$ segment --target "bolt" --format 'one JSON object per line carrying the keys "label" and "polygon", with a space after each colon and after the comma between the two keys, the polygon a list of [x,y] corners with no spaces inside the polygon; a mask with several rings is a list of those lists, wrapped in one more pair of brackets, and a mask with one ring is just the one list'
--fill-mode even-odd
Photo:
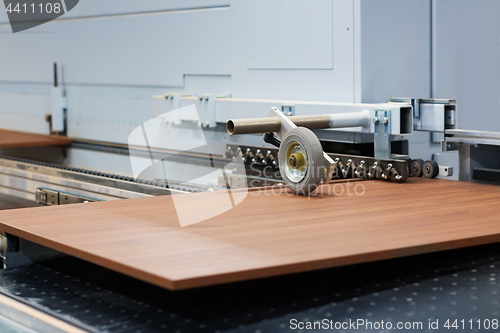
{"label": "bolt", "polygon": [[374,124],[378,124],[379,122],[379,118],[378,117],[374,117],[373,119],[372,117],[372,121]]}
{"label": "bolt", "polygon": [[335,158],[334,162],[338,163],[339,161],[340,163],[340,158],[336,157],[338,158]]}
{"label": "bolt", "polygon": [[258,154],[260,154],[261,150],[260,152],[260,149],[257,149],[256,152]]}
{"label": "bolt", "polygon": [[202,101],[203,99],[203,95],[199,95],[199,100]]}
{"label": "bolt", "polygon": [[269,155],[271,154],[271,151],[269,149],[266,154]]}
{"label": "bolt", "polygon": [[352,159],[348,159],[347,162],[348,165],[351,165],[353,163]]}
{"label": "bolt", "polygon": [[384,124],[388,124],[388,119],[389,118],[385,117],[383,118],[382,119],[382,123]]}
{"label": "bolt", "polygon": [[388,169],[392,168],[393,166],[390,162],[387,166]]}
{"label": "bolt", "polygon": [[360,162],[361,167],[362,166],[365,165],[365,161],[363,160],[361,161]]}
{"label": "bolt", "polygon": [[246,152],[250,152],[251,150],[252,149],[248,148],[247,147]]}

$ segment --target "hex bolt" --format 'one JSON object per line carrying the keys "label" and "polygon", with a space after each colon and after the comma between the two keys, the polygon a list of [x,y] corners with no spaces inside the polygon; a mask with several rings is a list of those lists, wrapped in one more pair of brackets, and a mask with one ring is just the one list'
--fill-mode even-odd
{"label": "hex bolt", "polygon": [[383,117],[385,118],[382,118],[382,123],[384,124],[388,124],[388,122],[389,122],[387,117]]}
{"label": "hex bolt", "polygon": [[379,118],[378,117],[374,117],[373,119],[372,117],[372,121],[374,124],[378,124],[379,122]]}

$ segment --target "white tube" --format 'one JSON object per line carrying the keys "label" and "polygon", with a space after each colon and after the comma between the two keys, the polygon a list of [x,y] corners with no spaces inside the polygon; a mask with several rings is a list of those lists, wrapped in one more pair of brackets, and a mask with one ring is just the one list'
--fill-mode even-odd
{"label": "white tube", "polygon": [[329,114],[330,120],[329,128],[334,128],[358,127],[358,126],[367,127],[370,123],[371,118],[369,112],[366,110],[361,112],[343,113]]}

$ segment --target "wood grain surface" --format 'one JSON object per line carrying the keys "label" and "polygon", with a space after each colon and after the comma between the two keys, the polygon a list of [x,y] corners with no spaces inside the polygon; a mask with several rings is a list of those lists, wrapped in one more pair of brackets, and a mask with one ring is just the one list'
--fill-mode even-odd
{"label": "wood grain surface", "polygon": [[67,138],[63,137],[30,133],[13,131],[5,130],[0,130],[0,148],[9,148],[26,147],[49,146],[62,146],[69,145],[71,141]]}
{"label": "wood grain surface", "polygon": [[[172,196],[165,196],[92,203],[19,209],[0,212],[0,229],[24,238],[171,290],[182,289],[372,261],[476,245],[500,241],[500,187],[495,186],[433,179],[411,179],[402,184],[380,181],[341,182],[322,187],[324,194],[309,198],[287,194],[275,195],[260,189],[254,190],[235,208],[201,223],[180,228]],[[202,213],[213,209],[213,201],[228,194],[219,192],[180,195],[186,208]],[[345,192],[340,195],[341,186]]]}

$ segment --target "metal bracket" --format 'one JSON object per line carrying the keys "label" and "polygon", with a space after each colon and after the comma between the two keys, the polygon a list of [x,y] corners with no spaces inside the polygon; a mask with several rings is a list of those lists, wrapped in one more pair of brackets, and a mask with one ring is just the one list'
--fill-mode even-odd
{"label": "metal bracket", "polygon": [[285,104],[281,106],[281,112],[287,116],[295,116],[295,105],[287,104]]}
{"label": "metal bracket", "polygon": [[57,63],[54,63],[54,84],[51,89],[51,114],[46,116],[46,119],[49,121],[51,134],[62,135],[67,135],[67,121],[66,116],[67,104],[67,100],[64,88],[58,84]]}
{"label": "metal bracket", "polygon": [[[277,117],[280,119],[281,125],[280,131],[276,133],[280,140],[283,140],[283,138],[286,134],[288,132],[292,129],[297,127],[291,120],[287,118],[283,112],[279,111],[276,107],[272,107],[269,116],[272,117]],[[331,182],[331,180],[337,166],[336,162],[324,152],[323,152],[325,164],[325,170],[324,175],[322,179],[323,183],[327,183]]]}
{"label": "metal bracket", "polygon": [[37,188],[35,192],[35,200],[39,203],[50,205],[58,205],[78,203],[85,203],[98,201],[102,201],[102,200],[81,195],[79,195],[62,191],[59,191],[46,188]]}
{"label": "metal bracket", "polygon": [[409,98],[395,97],[391,97],[389,101],[389,102],[394,103],[401,103],[410,104],[413,108],[413,117],[418,118],[420,117],[420,99],[416,98]]}
{"label": "metal bracket", "polygon": [[172,118],[166,119],[165,118],[165,122],[177,125],[181,125],[181,117],[179,109],[180,109],[181,105],[181,94],[177,92],[168,92],[170,93],[165,93],[164,95],[166,102],[166,112],[172,112]]}
{"label": "metal bracket", "polygon": [[177,92],[167,92],[162,95],[157,95],[153,96],[152,106],[153,108],[153,116],[156,117],[164,115],[169,111],[169,116],[164,118],[165,123],[169,123],[178,125],[181,124],[181,117],[179,111],[171,112],[177,110],[181,107],[181,94]]}
{"label": "metal bracket", "polygon": [[216,94],[200,94],[198,97],[200,102],[199,103],[199,108],[198,112],[200,118],[199,125],[203,127],[216,127],[216,110],[215,106]]}
{"label": "metal bracket", "polygon": [[446,177],[453,176],[453,167],[447,166],[439,166],[439,173],[438,175],[442,177]]}
{"label": "metal bracket", "polygon": [[373,121],[375,129],[374,136],[374,153],[376,159],[382,159],[387,160],[392,158],[391,149],[391,139],[390,141],[391,133],[391,110],[382,110],[378,109],[380,110],[375,110],[375,115],[372,121]]}
{"label": "metal bracket", "polygon": [[1,252],[1,257],[3,264],[3,269],[11,269],[32,264],[32,263],[46,260],[66,256],[63,253],[12,235],[7,236],[3,231],[0,231],[0,236],[2,245]]}
{"label": "metal bracket", "polygon": [[66,97],[64,94],[64,90],[61,86],[56,86],[51,88],[51,107],[52,105],[51,112],[51,128],[52,134],[64,133],[66,128],[65,127],[65,120],[66,116],[65,115],[67,107],[67,102]]}

